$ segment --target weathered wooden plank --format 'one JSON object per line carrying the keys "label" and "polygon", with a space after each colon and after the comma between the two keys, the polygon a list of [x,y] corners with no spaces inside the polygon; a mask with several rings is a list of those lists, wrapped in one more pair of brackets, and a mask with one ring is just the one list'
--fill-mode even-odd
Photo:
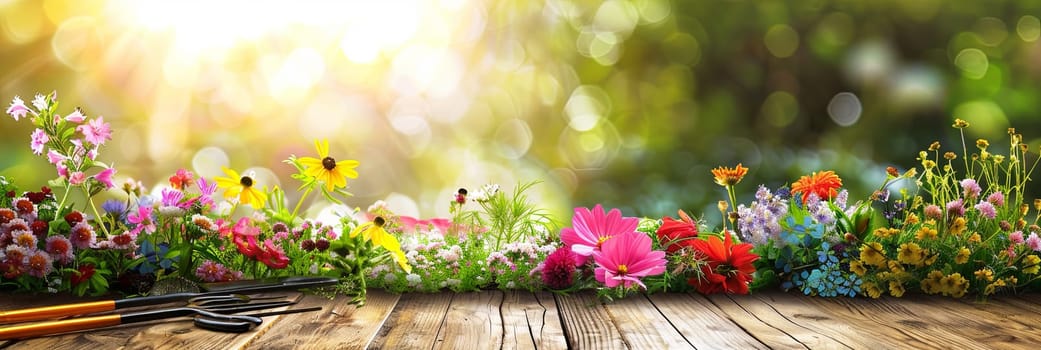
{"label": "weathered wooden plank", "polygon": [[652,303],[684,337],[693,346],[698,349],[763,349],[767,348],[764,344],[746,332],[725,313],[716,306],[700,295],[673,293],[653,294],[648,297]]}
{"label": "weathered wooden plank", "polygon": [[[971,328],[981,331],[977,339],[991,347],[1035,347],[1041,343],[1041,326],[1038,315],[1025,312],[1025,305],[1017,305],[1007,300],[1005,296],[995,297],[985,302],[978,302],[970,300],[931,297],[925,296],[935,303],[939,312],[951,313],[956,312],[962,317],[977,324]],[[1002,329],[997,333],[993,332],[994,328]]]}
{"label": "weathered wooden plank", "polygon": [[434,346],[435,349],[492,349],[502,347],[504,334],[502,318],[500,308],[503,302],[503,292],[498,290],[490,290],[467,293],[459,293],[453,298],[437,338],[437,342]]}
{"label": "weathered wooden plank", "polygon": [[925,322],[917,315],[900,306],[901,300],[893,298],[877,300],[866,298],[825,298],[793,296],[795,297],[776,296],[791,299],[796,310],[814,310],[831,316],[830,322],[839,323],[852,328],[851,335],[869,343],[872,348],[892,348],[896,349],[911,348],[925,349],[934,348],[943,349],[960,348],[971,349],[980,347],[979,343],[972,339],[961,336],[957,328],[950,328],[935,322]]}
{"label": "weathered wooden plank", "polygon": [[768,307],[751,301],[757,301],[756,297],[748,296],[733,298],[726,295],[714,294],[705,297],[724,312],[732,320],[739,325],[752,336],[772,348],[796,349],[801,348],[834,348],[837,342],[829,342],[827,338],[791,322]]}
{"label": "weathered wooden plank", "polygon": [[268,330],[249,344],[249,349],[363,349],[369,346],[398,302],[400,295],[380,290],[371,290],[367,292],[366,304],[360,308],[350,303],[350,297],[340,297],[331,300],[325,297],[314,295],[307,295],[295,308],[322,306],[323,311],[285,315]]}
{"label": "weathered wooden plank", "polygon": [[996,314],[986,311],[974,310],[956,299],[927,295],[912,294],[899,298],[887,298],[869,301],[884,309],[889,309],[898,314],[912,315],[912,318],[903,322],[909,327],[916,327],[925,328],[931,326],[947,329],[961,337],[968,339],[958,347],[995,348],[1019,348],[1033,344],[1041,344],[1041,340],[1037,340],[1038,335],[1032,334],[1022,334],[1015,323],[997,320]]}
{"label": "weathered wooden plank", "polygon": [[654,348],[677,349],[693,349],[693,347],[662,313],[643,295],[635,295],[608,303],[604,305],[628,346],[635,349]]}
{"label": "weathered wooden plank", "polygon": [[501,309],[504,332],[502,349],[567,349],[567,344],[557,307],[552,294],[546,292],[506,291]]}
{"label": "weathered wooden plank", "polygon": [[556,295],[556,302],[563,320],[565,333],[568,339],[569,347],[577,349],[627,349],[628,347],[622,340],[621,334],[604,306],[597,298],[594,292],[587,291],[566,295]]}
{"label": "weathered wooden plank", "polygon": [[429,349],[436,343],[438,333],[442,325],[454,294],[450,293],[425,294],[420,293],[408,293],[402,295],[390,316],[386,320],[376,337],[370,345],[371,349]]}

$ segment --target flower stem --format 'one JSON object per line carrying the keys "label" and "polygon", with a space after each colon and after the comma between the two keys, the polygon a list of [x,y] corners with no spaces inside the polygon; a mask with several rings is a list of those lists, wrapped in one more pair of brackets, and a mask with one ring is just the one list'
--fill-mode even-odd
{"label": "flower stem", "polygon": [[295,207],[291,215],[291,219],[289,220],[295,220],[295,219],[302,204],[309,194],[313,191],[314,187],[314,185],[310,186],[309,186],[307,190],[303,193]]}
{"label": "flower stem", "polygon": [[89,191],[84,187],[82,187],[89,203],[93,213],[95,217],[95,221],[98,221],[107,238],[111,234],[103,221],[101,221],[102,216],[100,215],[92,198],[89,194]]}

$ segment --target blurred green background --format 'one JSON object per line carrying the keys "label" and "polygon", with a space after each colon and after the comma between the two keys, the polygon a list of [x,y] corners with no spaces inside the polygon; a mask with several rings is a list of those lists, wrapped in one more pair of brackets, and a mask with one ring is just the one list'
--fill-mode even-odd
{"label": "blurred green background", "polygon": [[[291,154],[314,156],[313,139],[328,138],[335,158],[359,160],[361,177],[352,183],[352,206],[364,207],[381,198],[406,215],[445,216],[454,190],[498,182],[508,189],[519,181],[544,180],[532,196],[567,221],[572,206],[622,207],[627,215],[666,216],[683,207],[718,223],[715,205],[726,194],[711,181],[710,168],[741,163],[752,169],[737,189],[746,203],[759,183],[775,188],[812,171],[831,169],[841,175],[854,198],[865,198],[882,182],[885,166],[912,167],[918,151],[939,139],[947,150],[961,149],[951,122],[957,117],[971,121],[970,142],[984,136],[997,146],[1006,145],[1006,128],[1015,126],[1037,150],[1041,106],[1041,1],[679,1],[657,0],[593,1],[204,1],[58,1],[0,0],[0,95],[6,103],[13,97],[58,91],[64,114],[76,106],[113,124],[114,137],[99,159],[116,164],[118,178],[133,177],[150,186],[159,184],[183,166],[207,177],[217,176],[221,165],[257,171],[261,185],[280,185],[297,197],[282,160]],[[0,174],[14,177],[26,188],[37,187],[56,174],[44,159],[31,155],[29,123],[2,118]]]}

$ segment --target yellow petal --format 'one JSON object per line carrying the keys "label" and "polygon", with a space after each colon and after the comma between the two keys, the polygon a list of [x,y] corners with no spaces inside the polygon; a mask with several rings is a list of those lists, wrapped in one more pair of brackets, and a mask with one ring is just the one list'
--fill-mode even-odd
{"label": "yellow petal", "polygon": [[229,188],[241,185],[240,184],[240,179],[236,179],[220,177],[214,178],[219,188]]}
{"label": "yellow petal", "polygon": [[239,196],[239,195],[242,191],[243,187],[241,186],[232,186],[225,189],[224,196],[226,198],[233,198]]}
{"label": "yellow petal", "polygon": [[399,251],[393,253],[393,258],[406,273],[412,273],[412,267],[408,263],[408,261],[404,253]]}
{"label": "yellow petal", "polygon": [[322,160],[317,158],[311,157],[302,157],[297,159],[298,162],[302,165],[306,167],[322,167]]}
{"label": "yellow petal", "polygon": [[328,142],[327,140],[319,141],[320,140],[315,140],[315,146],[320,158],[324,158],[328,156],[328,148],[329,150]]}
{"label": "yellow petal", "polygon": [[356,237],[359,233],[364,233],[365,231],[364,236],[367,241],[369,239],[369,235],[366,231],[366,230],[374,225],[374,224],[370,222],[360,225],[350,232],[349,236],[352,238]]}
{"label": "yellow petal", "polygon": [[316,167],[309,167],[304,171],[305,175],[312,177],[318,178],[322,175],[321,174],[326,170],[320,165]]}
{"label": "yellow petal", "polygon": [[235,170],[225,167],[222,166],[222,171],[229,177],[233,179],[237,182],[242,177]]}

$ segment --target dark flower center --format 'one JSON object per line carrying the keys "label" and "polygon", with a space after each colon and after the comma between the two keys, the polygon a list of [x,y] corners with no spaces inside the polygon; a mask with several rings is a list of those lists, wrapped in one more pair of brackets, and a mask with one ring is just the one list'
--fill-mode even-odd
{"label": "dark flower center", "polygon": [[253,184],[253,180],[248,176],[242,176],[240,180],[240,184],[243,186],[247,187],[251,187]]}
{"label": "dark flower center", "polygon": [[376,226],[381,227],[386,223],[385,219],[380,216],[378,216],[374,218],[373,222]]}
{"label": "dark flower center", "polygon": [[331,170],[335,169],[336,165],[336,160],[331,157],[326,157],[322,159],[322,163],[323,167],[327,170]]}

